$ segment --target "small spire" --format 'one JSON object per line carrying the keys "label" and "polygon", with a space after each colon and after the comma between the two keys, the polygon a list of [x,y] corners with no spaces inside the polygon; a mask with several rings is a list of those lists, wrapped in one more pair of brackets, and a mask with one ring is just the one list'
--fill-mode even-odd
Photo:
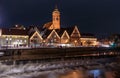
{"label": "small spire", "polygon": [[55,5],[55,9],[58,9],[57,5]]}
{"label": "small spire", "polygon": [[56,4],[55,6],[55,10],[58,11],[58,8]]}

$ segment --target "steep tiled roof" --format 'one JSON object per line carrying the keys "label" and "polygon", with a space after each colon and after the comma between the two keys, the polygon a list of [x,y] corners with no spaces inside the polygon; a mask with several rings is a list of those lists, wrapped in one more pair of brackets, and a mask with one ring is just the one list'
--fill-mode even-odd
{"label": "steep tiled roof", "polygon": [[74,27],[71,27],[67,29],[68,34],[71,35],[74,29]]}
{"label": "steep tiled roof", "polygon": [[32,32],[29,34],[29,38],[31,38],[31,37],[35,32],[36,31]]}
{"label": "steep tiled roof", "polygon": [[2,35],[28,35],[27,31],[28,32],[27,30],[15,29],[2,29]]}
{"label": "steep tiled roof", "polygon": [[67,31],[69,35],[71,35],[75,27],[73,25],[73,27],[61,28],[61,30],[66,30]]}
{"label": "steep tiled roof", "polygon": [[45,23],[43,27],[44,28],[49,28],[52,24],[52,22],[47,22],[49,23]]}
{"label": "steep tiled roof", "polygon": [[47,38],[52,31],[53,30],[46,30],[42,36],[43,39]]}
{"label": "steep tiled roof", "polygon": [[61,37],[64,32],[66,29],[62,28],[60,30],[56,30],[56,31],[60,37]]}
{"label": "steep tiled roof", "polygon": [[[72,27],[62,28],[54,30],[57,32],[60,37],[62,36],[65,30],[66,30],[69,36],[71,35],[75,27],[75,26]],[[43,38],[43,39],[47,38],[52,31],[53,30],[49,30],[46,28],[37,27],[38,30],[40,34]],[[84,38],[95,38],[94,34],[88,33],[80,33],[81,37]],[[32,32],[29,36],[31,35],[36,31]]]}

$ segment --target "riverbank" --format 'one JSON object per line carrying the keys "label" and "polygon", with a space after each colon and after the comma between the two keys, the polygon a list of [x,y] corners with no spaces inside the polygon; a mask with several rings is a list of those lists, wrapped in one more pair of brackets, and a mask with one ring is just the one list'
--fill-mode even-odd
{"label": "riverbank", "polygon": [[71,48],[27,48],[21,49],[23,48],[15,49],[5,49],[0,51],[0,52],[4,52],[4,55],[0,57],[0,60],[10,60],[8,59],[15,60],[39,60],[50,59],[54,59],[69,58],[67,59],[71,58],[80,57],[80,58],[85,57],[89,57],[91,58],[94,57],[92,58],[96,57],[94,58],[100,57],[104,57],[119,56],[120,54],[120,48],[111,48],[95,47],[73,47]]}

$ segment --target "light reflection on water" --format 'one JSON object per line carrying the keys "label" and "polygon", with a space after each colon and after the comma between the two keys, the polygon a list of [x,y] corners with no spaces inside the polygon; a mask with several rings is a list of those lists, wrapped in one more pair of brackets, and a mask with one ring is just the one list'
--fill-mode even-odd
{"label": "light reflection on water", "polygon": [[[103,71],[99,69],[94,69],[96,70],[91,70],[90,69],[89,74],[92,74],[94,78],[100,77],[100,76],[104,76]],[[102,78],[103,78],[104,77],[102,77]]]}

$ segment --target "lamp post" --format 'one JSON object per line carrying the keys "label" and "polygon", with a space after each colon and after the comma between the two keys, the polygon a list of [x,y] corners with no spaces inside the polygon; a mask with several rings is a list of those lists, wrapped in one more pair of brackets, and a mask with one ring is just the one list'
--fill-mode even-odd
{"label": "lamp post", "polygon": [[17,40],[17,49],[19,46],[19,40]]}
{"label": "lamp post", "polygon": [[6,50],[8,47],[8,37],[6,37]]}
{"label": "lamp post", "polygon": [[9,38],[10,42],[10,49],[12,44],[11,43],[12,38]]}

